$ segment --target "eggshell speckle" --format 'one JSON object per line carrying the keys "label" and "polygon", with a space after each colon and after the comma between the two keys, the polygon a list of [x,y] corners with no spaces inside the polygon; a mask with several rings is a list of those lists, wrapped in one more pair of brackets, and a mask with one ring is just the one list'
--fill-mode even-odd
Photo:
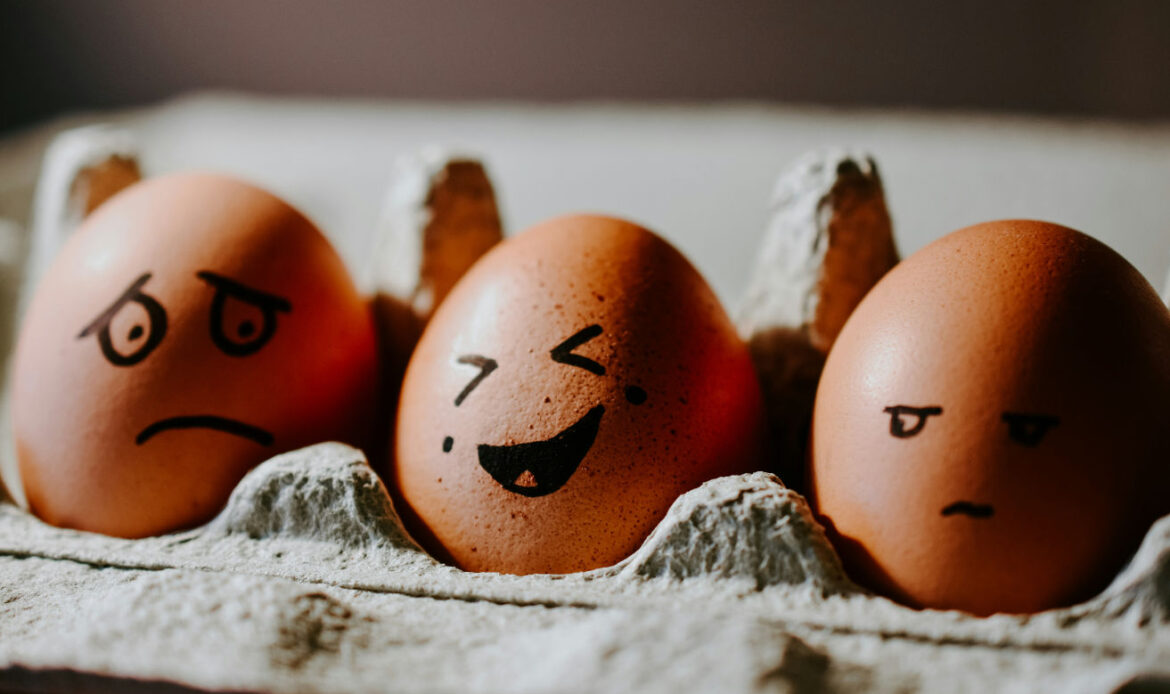
{"label": "eggshell speckle", "polygon": [[1000,221],[962,229],[926,247],[896,267],[863,299],[830,352],[816,397],[810,460],[811,497],[854,578],[909,605],[960,609],[979,614],[1037,611],[1085,599],[1104,587],[1138,545],[1152,521],[1170,510],[1165,491],[1170,469],[1170,440],[1164,427],[1170,412],[1170,315],[1146,280],[1119,255],[1086,235],[1057,225],[1031,221]]}
{"label": "eggshell speckle", "polygon": [[372,315],[328,242],[310,222],[279,199],[250,185],[214,175],[182,174],[147,180],[123,191],[98,208],[72,236],[39,285],[20,332],[14,366],[12,417],[20,471],[32,511],[51,524],[129,537],[157,534],[203,522],[219,509],[248,469],[277,453],[330,438],[363,444],[371,413],[377,369]]}
{"label": "eggshell speckle", "polygon": [[465,569],[521,573],[578,571],[613,564],[637,548],[678,495],[714,477],[758,469],[762,417],[760,393],[748,352],[712,291],[682,255],[655,234],[624,221],[599,216],[571,216],[551,220],[501,244],[482,258],[456,286],[426,329],[408,367],[399,405],[394,478],[412,533],[436,555]]}

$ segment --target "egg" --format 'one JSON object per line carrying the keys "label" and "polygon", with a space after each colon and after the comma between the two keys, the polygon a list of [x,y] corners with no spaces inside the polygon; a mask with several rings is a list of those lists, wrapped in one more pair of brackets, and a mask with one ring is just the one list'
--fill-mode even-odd
{"label": "egg", "polygon": [[612,565],[636,549],[679,495],[714,477],[759,469],[762,417],[761,394],[748,352],[718,300],[692,265],[664,239],[631,223],[607,217],[580,215],[549,220],[493,248],[459,281],[426,328],[408,366],[399,403],[393,480],[410,530],[436,556],[467,570],[515,573],[564,573]]}
{"label": "egg", "polygon": [[1134,552],[1153,520],[1170,511],[1170,442],[1164,425],[1170,415],[1170,314],[1148,282],[1118,254],[1083,233],[1049,223],[1017,220],[981,224],[949,234],[898,265],[876,285],[850,317],[828,357],[816,397],[809,462],[811,499],[854,579],[910,606],[957,609],[977,614],[1034,612],[1081,601],[1101,590]]}
{"label": "egg", "polygon": [[121,191],[96,210],[73,234],[40,282],[22,324],[13,363],[12,424],[20,471],[31,511],[51,524],[125,537],[154,535],[202,523],[223,506],[234,486],[251,467],[282,451],[333,438],[358,444],[369,435],[377,367],[373,319],[337,254],[310,221],[273,195],[234,179],[208,174],[180,174],[146,180]]}

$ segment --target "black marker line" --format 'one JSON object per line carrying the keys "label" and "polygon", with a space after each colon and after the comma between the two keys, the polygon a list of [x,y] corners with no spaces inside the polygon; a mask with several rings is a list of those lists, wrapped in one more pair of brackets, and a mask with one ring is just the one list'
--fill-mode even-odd
{"label": "black marker line", "polygon": [[1016,442],[1027,447],[1034,447],[1039,444],[1049,429],[1059,424],[1061,419],[1051,415],[1004,412],[1001,419],[1009,425],[1009,437]]}
{"label": "black marker line", "polygon": [[[594,443],[605,408],[598,404],[567,428],[547,439],[508,445],[478,444],[477,452],[480,465],[495,481],[508,491],[527,497],[539,497],[553,493],[563,487],[574,474]],[[525,472],[530,473],[535,484],[530,487],[517,484],[517,479]]]}
{"label": "black marker line", "polygon": [[[233,280],[208,271],[198,271],[195,276],[214,287],[215,291],[210,310],[209,331],[213,342],[225,354],[235,357],[246,357],[258,351],[271,339],[277,328],[277,312],[291,313],[292,305],[287,299],[251,288]],[[231,298],[254,307],[261,312],[262,324],[259,335],[244,342],[237,342],[227,336],[223,323],[227,298]],[[248,326],[248,330],[237,330],[240,337],[249,338],[255,331],[255,326],[248,320],[240,326]]]}
{"label": "black marker line", "polygon": [[174,417],[158,421],[148,426],[139,433],[135,439],[136,445],[142,445],[154,436],[164,431],[200,428],[211,429],[246,438],[264,446],[273,445],[274,438],[272,434],[260,428],[239,421],[212,415],[194,415]]}
{"label": "black marker line", "polygon": [[291,312],[292,306],[288,300],[282,297],[249,287],[232,279],[207,271],[197,271],[196,276],[219,290],[226,292],[228,295],[259,307],[269,307],[273,310],[285,312]]}
{"label": "black marker line", "polygon": [[468,383],[455,399],[454,403],[457,408],[471,392],[489,375],[498,367],[497,362],[493,359],[488,358],[480,355],[465,355],[457,358],[457,363],[473,365],[481,369],[480,373]]}
{"label": "black marker line", "polygon": [[941,515],[948,516],[959,514],[967,515],[973,518],[985,519],[993,516],[994,510],[991,505],[977,504],[966,501],[959,501],[949,505],[941,510]]}
{"label": "black marker line", "polygon": [[[915,436],[922,431],[925,426],[927,417],[941,415],[943,411],[942,406],[935,406],[917,407],[905,405],[897,405],[884,408],[883,412],[891,414],[891,419],[889,431],[892,436],[899,438],[907,438]],[[906,429],[901,417],[906,414],[913,415],[919,418],[913,427]]]}
{"label": "black marker line", "polygon": [[[167,330],[167,315],[165,309],[157,300],[143,292],[142,287],[151,279],[152,274],[148,272],[138,277],[123,293],[118,299],[81,331],[76,339],[83,339],[96,332],[101,352],[112,365],[124,367],[132,366],[142,361],[162,342]],[[110,331],[111,324],[114,318],[123,307],[130,302],[138,303],[147,313],[149,321],[149,333],[145,342],[129,355],[120,354],[114,346]],[[131,340],[138,340],[144,329],[136,325],[129,336]]]}
{"label": "black marker line", "polygon": [[556,362],[582,368],[597,375],[604,375],[606,371],[605,367],[593,360],[583,356],[570,353],[577,347],[602,334],[603,330],[599,324],[593,324],[579,331],[565,340],[550,351],[551,358]]}
{"label": "black marker line", "polygon": [[637,386],[627,386],[624,391],[625,397],[631,404],[640,405],[644,403],[647,398],[647,394],[645,390]]}

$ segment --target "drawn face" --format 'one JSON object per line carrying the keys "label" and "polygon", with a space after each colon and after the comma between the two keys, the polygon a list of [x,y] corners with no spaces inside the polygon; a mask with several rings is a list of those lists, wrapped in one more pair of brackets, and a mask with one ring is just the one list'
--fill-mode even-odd
{"label": "drawn face", "polygon": [[241,183],[213,176],[186,175],[148,180],[109,200],[75,233],[39,287],[21,331],[14,384],[14,426],[23,481],[32,510],[50,523],[122,536],[152,535],[201,522],[216,512],[247,469],[279,452],[329,439],[358,442],[369,420],[376,370],[372,319],[335,253],[310,222],[273,196]]}
{"label": "drawn face", "polygon": [[614,563],[636,549],[678,495],[717,475],[756,467],[761,413],[758,388],[747,351],[705,284],[679,254],[651,233],[618,220],[577,216],[551,222],[505,242],[487,255],[462,279],[428,325],[408,366],[399,405],[394,480],[411,532],[435,554],[464,568],[518,573],[575,571]]}
{"label": "drawn face", "polygon": [[[208,271],[198,271],[195,276],[216,289],[210,303],[209,339],[224,354],[240,358],[248,357],[263,348],[277,331],[277,312],[289,313],[293,308],[288,300],[255,289]],[[167,330],[167,312],[159,302],[144,291],[144,287],[151,277],[151,273],[144,273],[112,304],[80,332],[78,339],[95,336],[104,357],[114,366],[131,367],[146,359],[164,340]],[[253,441],[260,446],[271,446],[275,443],[273,434],[261,428],[239,420],[212,414],[183,414],[152,421],[135,436],[135,443],[140,446],[167,430],[198,429],[214,430]],[[146,327],[136,321],[125,335],[126,352],[120,351],[112,334],[112,324],[132,302],[145,311]],[[238,303],[257,314],[260,324],[258,329],[254,319],[245,317],[226,326],[225,309],[229,301]]]}
{"label": "drawn face", "polygon": [[1004,222],[956,232],[906,260],[878,283],[849,319],[826,361],[815,403],[809,473],[811,499],[854,579],[909,605],[961,609],[979,614],[1038,611],[1084,599],[1105,586],[1138,544],[1152,520],[1170,509],[1146,490],[1168,477],[1164,460],[1170,446],[1158,423],[1170,407],[1170,314],[1132,267],[1100,244],[1071,230],[1035,222]]}
{"label": "drawn face", "polygon": [[[536,497],[554,493],[569,481],[594,444],[606,407],[599,403],[564,429],[545,439],[507,445],[478,444],[476,448],[479,465],[506,490],[523,496]],[[590,358],[572,353],[575,348],[603,334],[603,327],[595,324],[582,329],[552,349],[548,354],[552,361],[584,370],[597,376],[605,376],[606,368]],[[499,365],[495,360],[479,355],[462,355],[456,362],[478,368],[479,372],[455,398],[454,404],[457,408]],[[625,399],[631,404],[640,405],[648,398],[646,392],[635,384],[624,388]],[[452,436],[445,436],[442,445],[443,452],[450,452],[454,444]]]}
{"label": "drawn face", "polygon": [[[1049,429],[1059,424],[1059,418],[1053,415],[1004,412],[1002,418],[1006,437],[1018,445],[1031,448],[1039,445]],[[889,432],[892,437],[903,439],[913,438],[923,432],[929,418],[944,415],[943,407],[935,405],[922,407],[906,405],[886,406],[882,411],[890,415]],[[990,504],[984,504],[964,499],[954,501],[941,509],[941,516],[963,515],[977,519],[986,519],[994,516],[994,507]]]}

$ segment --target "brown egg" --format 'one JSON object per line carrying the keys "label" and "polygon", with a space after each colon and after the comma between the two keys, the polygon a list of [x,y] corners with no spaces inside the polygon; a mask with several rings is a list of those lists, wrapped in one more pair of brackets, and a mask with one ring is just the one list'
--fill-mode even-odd
{"label": "brown egg", "polygon": [[893,269],[860,304],[831,350],[817,394],[812,435],[811,496],[854,579],[911,606],[962,609],[976,614],[1032,612],[1081,601],[1103,588],[1137,547],[1153,520],[1169,511],[1170,443],[1164,428],[1170,412],[1170,314],[1145,279],[1119,255],[1087,235],[1059,226],[1036,221],[999,221],[962,229],[926,247]]}
{"label": "brown egg", "polygon": [[331,438],[360,443],[370,414],[376,368],[373,318],[329,243],[307,219],[268,192],[222,176],[187,174],[151,179],[130,187],[105,203],[75,232],[41,282],[24,320],[15,356],[12,407],[20,470],[32,512],[52,524],[127,537],[158,534],[206,521],[224,504],[234,486],[250,468],[279,452]]}
{"label": "brown egg", "polygon": [[399,405],[395,479],[413,533],[435,554],[468,570],[516,573],[566,573],[614,564],[637,548],[678,495],[714,477],[758,470],[762,419],[761,396],[747,350],[710,288],[681,254],[653,233],[627,222],[599,216],[567,216],[546,222],[492,249],[459,282],[428,325],[408,367]]}

